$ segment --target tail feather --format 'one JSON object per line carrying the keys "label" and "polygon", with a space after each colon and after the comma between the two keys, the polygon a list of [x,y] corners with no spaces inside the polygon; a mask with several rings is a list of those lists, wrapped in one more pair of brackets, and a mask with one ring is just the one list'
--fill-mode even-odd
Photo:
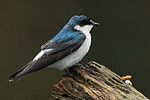
{"label": "tail feather", "polygon": [[15,73],[10,76],[9,78],[9,82],[10,82],[22,79],[24,76],[33,72],[35,72],[48,66],[48,64],[49,66],[51,62],[49,62],[49,59],[45,59],[41,58],[39,62],[39,60],[33,60],[26,65]]}
{"label": "tail feather", "polygon": [[15,81],[16,80],[20,80],[21,78],[22,77],[18,74],[21,72],[27,67],[25,65],[24,67],[20,69],[9,77],[9,82]]}
{"label": "tail feather", "polygon": [[23,77],[27,74],[29,74],[32,70],[29,69],[36,63],[33,61],[32,61],[30,62],[26,65],[13,74],[9,77],[9,82],[16,81],[22,79],[22,77]]}

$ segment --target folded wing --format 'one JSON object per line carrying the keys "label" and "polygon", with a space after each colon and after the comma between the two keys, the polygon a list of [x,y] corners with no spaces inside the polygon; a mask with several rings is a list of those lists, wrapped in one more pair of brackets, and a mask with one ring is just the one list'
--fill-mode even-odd
{"label": "folded wing", "polygon": [[[75,51],[81,46],[84,41],[86,37],[85,38],[84,34],[78,34],[77,38],[76,36],[71,35],[67,37],[63,37],[57,38],[59,40],[53,39],[47,42],[43,45],[41,47],[41,52],[30,62],[22,68],[12,75],[10,77],[10,81],[17,80],[30,73],[33,72],[37,71],[44,68],[53,63]],[[66,39],[63,39],[64,38]]]}

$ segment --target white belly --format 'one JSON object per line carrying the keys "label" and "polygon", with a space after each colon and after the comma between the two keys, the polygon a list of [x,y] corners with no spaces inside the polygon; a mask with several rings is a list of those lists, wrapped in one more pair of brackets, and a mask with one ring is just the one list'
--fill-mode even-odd
{"label": "white belly", "polygon": [[71,54],[56,62],[49,67],[51,67],[61,70],[63,70],[72,66],[76,64],[81,60],[82,60],[82,59],[86,54],[89,50],[91,43],[91,35],[92,34],[88,33],[84,35],[86,35],[86,38],[82,45],[81,45],[79,49],[78,49],[74,52]]}

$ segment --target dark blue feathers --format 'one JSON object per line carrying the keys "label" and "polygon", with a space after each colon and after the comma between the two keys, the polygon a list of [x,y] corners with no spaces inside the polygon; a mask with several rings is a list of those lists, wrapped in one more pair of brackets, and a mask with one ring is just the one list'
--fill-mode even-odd
{"label": "dark blue feathers", "polygon": [[77,16],[78,15],[74,16],[73,16],[66,25],[66,26],[73,27],[76,25],[78,25],[82,24],[82,22],[90,20],[87,16],[83,15]]}
{"label": "dark blue feathers", "polygon": [[85,36],[83,33],[77,31],[73,32],[74,31],[70,31],[67,29],[65,29],[61,31],[53,38],[52,39],[41,46],[41,50],[50,49],[52,49],[52,51],[50,51],[51,53],[58,52],[63,50],[68,49],[70,48],[71,51],[68,52],[72,52],[75,50],[71,49],[74,48],[77,50],[84,41],[86,37]]}
{"label": "dark blue feathers", "polygon": [[57,42],[57,43],[61,43],[63,41],[67,41],[73,39],[75,41],[80,41],[81,37],[82,37],[83,33],[77,31],[73,31],[69,29],[65,29],[61,31],[51,40]]}

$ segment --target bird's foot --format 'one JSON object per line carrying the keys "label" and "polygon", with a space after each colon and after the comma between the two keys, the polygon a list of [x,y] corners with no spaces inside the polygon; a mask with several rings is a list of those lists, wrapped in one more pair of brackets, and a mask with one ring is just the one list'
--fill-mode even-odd
{"label": "bird's foot", "polygon": [[83,67],[82,64],[79,63],[74,66]]}
{"label": "bird's foot", "polygon": [[77,67],[82,67],[82,65],[81,64],[77,64],[65,70],[66,75],[72,77],[77,77],[79,74],[73,67],[79,66]]}

